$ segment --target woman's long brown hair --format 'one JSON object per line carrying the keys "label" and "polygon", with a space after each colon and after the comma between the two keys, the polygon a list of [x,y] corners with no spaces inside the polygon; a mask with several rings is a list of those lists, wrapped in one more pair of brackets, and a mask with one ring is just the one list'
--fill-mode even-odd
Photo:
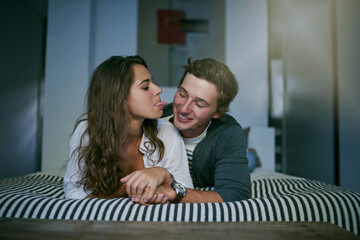
{"label": "woman's long brown hair", "polygon": [[[102,63],[96,68],[93,74],[87,95],[87,112],[78,119],[74,129],[83,121],[87,121],[87,127],[81,137],[79,146],[74,152],[78,151],[78,162],[82,177],[78,184],[81,184],[86,192],[90,192],[94,196],[112,196],[121,186],[120,179],[125,176],[122,168],[124,159],[121,159],[120,154],[123,148],[128,135],[129,125],[129,117],[126,104],[134,78],[133,64],[141,64],[147,68],[146,62],[139,56],[131,56],[127,57],[113,56]],[[158,131],[157,126],[157,120],[145,119],[143,126],[143,131],[150,141],[147,145],[151,156],[157,148],[159,152],[159,158],[154,161],[158,162],[162,159],[164,152],[164,144],[157,136]],[[83,145],[83,141],[87,135],[89,144]],[[85,163],[83,167],[79,164],[82,158]]]}

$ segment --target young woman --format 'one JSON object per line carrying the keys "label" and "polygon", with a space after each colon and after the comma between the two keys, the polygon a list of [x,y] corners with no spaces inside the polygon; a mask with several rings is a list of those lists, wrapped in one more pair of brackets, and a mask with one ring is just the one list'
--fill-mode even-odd
{"label": "young woman", "polygon": [[[162,89],[153,83],[145,61],[140,56],[131,56],[127,57],[113,56],[102,63],[96,68],[93,74],[87,95],[87,112],[78,119],[69,143],[70,153],[67,169],[64,179],[64,185],[65,197],[80,199],[90,197],[107,198],[126,197],[130,195],[133,201],[141,201],[131,196],[137,191],[143,191],[141,202],[145,202],[157,196],[153,194],[157,186],[163,182],[170,183],[174,178],[187,187],[194,188],[189,174],[187,158],[183,141],[175,127],[171,123],[157,118],[162,116],[163,108],[166,103],[161,101],[160,96]],[[131,184],[132,193],[127,193],[122,180],[126,175],[126,184]]]}

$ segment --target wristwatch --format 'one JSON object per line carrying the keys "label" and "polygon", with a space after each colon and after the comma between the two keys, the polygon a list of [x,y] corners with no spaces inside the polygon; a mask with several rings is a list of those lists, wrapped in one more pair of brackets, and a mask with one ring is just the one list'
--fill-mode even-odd
{"label": "wristwatch", "polygon": [[174,177],[173,179],[170,184],[170,185],[174,190],[176,194],[175,198],[171,201],[174,203],[179,203],[186,194],[187,191],[184,185],[176,181]]}

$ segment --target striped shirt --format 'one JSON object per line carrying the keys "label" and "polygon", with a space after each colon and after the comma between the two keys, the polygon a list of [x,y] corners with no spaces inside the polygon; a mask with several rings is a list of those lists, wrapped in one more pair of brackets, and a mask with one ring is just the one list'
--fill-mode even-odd
{"label": "striped shirt", "polygon": [[[206,136],[208,127],[210,126],[211,122],[211,120],[208,125],[202,134],[194,138],[186,138],[182,137],[184,141],[185,146],[188,160],[190,174],[193,182],[194,187],[200,187],[199,184],[199,183],[194,174],[193,169],[193,164],[192,158],[193,160],[193,154],[194,150],[198,143],[200,143]],[[162,118],[169,121],[173,118],[173,115],[171,115],[167,117]]]}
{"label": "striped shirt", "polygon": [[191,175],[194,187],[200,187],[199,184],[199,183],[194,174],[193,167],[193,154],[194,150],[198,143],[200,143],[206,136],[208,127],[210,126],[211,122],[212,121],[210,121],[204,132],[200,135],[196,137],[192,138],[183,138],[185,146],[188,159],[189,168],[190,174]]}

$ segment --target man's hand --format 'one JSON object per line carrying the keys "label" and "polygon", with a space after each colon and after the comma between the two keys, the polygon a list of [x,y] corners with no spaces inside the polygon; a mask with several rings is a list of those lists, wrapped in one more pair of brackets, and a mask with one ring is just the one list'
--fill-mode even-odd
{"label": "man's hand", "polygon": [[157,187],[163,183],[171,181],[171,176],[169,172],[165,169],[161,167],[154,167],[135,171],[121,179],[121,182],[124,183],[126,191],[132,201],[137,202],[142,204],[146,204],[154,198],[154,194]]}

